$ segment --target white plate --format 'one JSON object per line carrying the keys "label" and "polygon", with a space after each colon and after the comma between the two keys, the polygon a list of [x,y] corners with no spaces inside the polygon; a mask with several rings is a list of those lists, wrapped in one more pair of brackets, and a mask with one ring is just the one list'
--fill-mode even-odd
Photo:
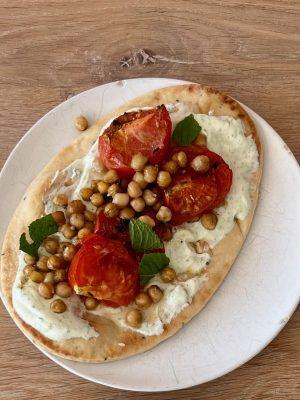
{"label": "white plate", "polygon": [[[70,361],[45,353],[50,358],[64,368],[86,379],[117,388],[140,391],[165,391],[188,387],[212,380],[240,366],[259,352],[276,336],[291,316],[299,300],[300,286],[300,255],[297,248],[300,235],[300,180],[299,167],[291,152],[272,128],[254,112],[247,108],[260,134],[264,149],[264,170],[260,200],[250,233],[237,260],[224,283],[203,311],[174,336],[152,350],[125,360],[104,364],[82,363]],[[49,112],[31,128],[15,148],[5,164],[0,177],[1,207],[0,215],[1,221],[0,241],[2,242],[6,227],[12,214],[27,186],[51,157],[78,135],[73,126],[73,119],[81,113],[87,116],[90,122],[134,97],[156,88],[183,83],[173,79],[142,78],[111,83],[94,88],[70,99]]]}

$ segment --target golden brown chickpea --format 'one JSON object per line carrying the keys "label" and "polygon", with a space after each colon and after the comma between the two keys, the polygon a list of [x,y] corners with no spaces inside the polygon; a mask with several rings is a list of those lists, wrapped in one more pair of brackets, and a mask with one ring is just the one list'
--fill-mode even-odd
{"label": "golden brown chickpea", "polygon": [[142,171],[148,160],[147,157],[146,157],[140,153],[133,155],[131,162],[131,168],[132,168],[136,171]]}
{"label": "golden brown chickpea", "polygon": [[143,198],[139,197],[132,200],[131,200],[130,204],[134,211],[139,212],[143,211],[143,210],[145,207],[145,202]]}
{"label": "golden brown chickpea", "polygon": [[90,200],[92,204],[96,207],[100,207],[104,202],[104,199],[102,194],[100,193],[95,193],[91,196]]}
{"label": "golden brown chickpea", "polygon": [[31,272],[35,270],[33,265],[26,265],[23,270],[24,275],[27,277],[29,276]]}
{"label": "golden brown chickpea", "polygon": [[76,228],[76,229],[80,229],[84,226],[85,222],[84,215],[82,214],[75,213],[70,216],[70,224]]}
{"label": "golden brown chickpea", "polygon": [[217,224],[218,220],[217,216],[215,214],[211,213],[206,213],[201,216],[201,222],[204,228],[208,230],[214,230]]}
{"label": "golden brown chickpea", "polygon": [[38,283],[42,282],[44,278],[44,274],[38,271],[37,271],[34,270],[29,273],[29,278],[34,282]]}
{"label": "golden brown chickpea", "polygon": [[58,194],[52,199],[54,200],[52,200],[54,204],[58,206],[63,207],[67,206],[68,202],[68,199],[66,195],[62,194]]}
{"label": "golden brown chickpea", "polygon": [[71,287],[69,286],[67,282],[60,282],[56,285],[55,289],[55,293],[59,296],[63,298],[67,298],[71,296],[73,291]]}
{"label": "golden brown chickpea", "polygon": [[128,194],[126,193],[116,193],[113,199],[112,203],[117,205],[119,208],[123,208],[127,206],[129,202],[130,199]]}
{"label": "golden brown chickpea", "polygon": [[71,225],[67,223],[63,225],[60,230],[61,230],[61,232],[64,236],[67,239],[71,239],[76,235],[76,231],[75,227],[71,226]]}
{"label": "golden brown chickpea", "polygon": [[51,254],[55,254],[58,250],[59,246],[59,242],[57,238],[55,237],[48,237],[48,238],[44,240],[44,246],[46,251]]}
{"label": "golden brown chickpea", "polygon": [[98,192],[102,194],[106,194],[110,185],[109,184],[109,183],[103,181],[99,181],[97,186]]}
{"label": "golden brown chickpea", "polygon": [[54,293],[54,287],[52,283],[48,282],[41,282],[38,287],[38,291],[40,296],[46,299],[49,299],[53,297]]}
{"label": "golden brown chickpea", "polygon": [[184,282],[192,278],[194,275],[188,272],[184,272],[186,273],[181,273],[177,274],[177,278],[176,276],[177,281],[182,282]]}
{"label": "golden brown chickpea", "polygon": [[47,272],[44,277],[44,278],[43,282],[48,283],[52,283],[52,285],[55,281],[54,280],[54,273],[52,272]]}
{"label": "golden brown chickpea", "polygon": [[69,244],[64,248],[63,253],[63,257],[65,261],[70,262],[71,262],[73,258],[76,253],[76,248],[73,244]]}
{"label": "golden brown chickpea", "polygon": [[199,155],[195,157],[190,164],[191,167],[197,172],[201,173],[205,173],[209,170],[210,164],[210,158],[204,155]]}
{"label": "golden brown chickpea", "polygon": [[166,171],[160,171],[158,174],[157,179],[157,183],[159,187],[164,188],[168,187],[170,184],[172,180],[170,173]]}
{"label": "golden brown chickpea", "polygon": [[153,206],[157,201],[157,194],[152,191],[153,190],[146,189],[143,194],[143,199],[144,197],[145,203],[149,206]]}
{"label": "golden brown chickpea", "polygon": [[91,188],[85,187],[87,188],[82,188],[80,191],[81,196],[83,200],[88,201],[89,201],[91,196],[92,196],[94,192],[92,188]]}
{"label": "golden brown chickpea", "polygon": [[162,205],[156,215],[156,219],[163,222],[169,222],[172,218],[172,214],[171,210],[167,207],[163,206]]}
{"label": "golden brown chickpea", "polygon": [[147,293],[143,292],[142,292],[138,294],[135,299],[135,304],[139,307],[144,309],[149,307],[151,305],[152,301],[150,297]]}
{"label": "golden brown chickpea", "polygon": [[110,185],[107,191],[107,195],[111,197],[113,197],[118,193],[121,191],[119,184],[115,183],[111,185]]}
{"label": "golden brown chickpea", "polygon": [[147,183],[151,183],[155,182],[158,172],[158,168],[152,165],[147,165],[144,170],[144,179]]}
{"label": "golden brown chickpea", "polygon": [[129,207],[127,207],[123,209],[120,212],[120,218],[125,219],[132,219],[134,217],[135,213],[133,209]]}
{"label": "golden brown chickpea", "polygon": [[98,190],[98,185],[100,181],[101,180],[91,180],[91,190],[92,188],[93,192],[97,192]]}
{"label": "golden brown chickpea", "polygon": [[49,257],[45,256],[41,256],[37,262],[36,265],[37,268],[42,271],[48,271],[48,265],[47,265]]}
{"label": "golden brown chickpea", "polygon": [[58,254],[62,254],[64,250],[70,243],[66,241],[62,241],[60,242],[59,243],[59,247],[57,252]]}
{"label": "golden brown chickpea", "polygon": [[59,283],[57,282],[62,282],[67,280],[67,273],[66,269],[58,269],[54,271],[54,282]]}
{"label": "golden brown chickpea", "polygon": [[84,228],[85,228],[91,231],[91,232],[95,230],[94,229],[95,226],[93,222],[87,221],[84,226]]}
{"label": "golden brown chickpea", "polygon": [[92,297],[88,297],[86,298],[84,303],[87,310],[93,310],[97,307],[98,303],[96,299]]}
{"label": "golden brown chickpea", "polygon": [[104,212],[107,217],[112,218],[116,217],[119,213],[119,210],[116,204],[111,203],[107,203],[104,208]]}
{"label": "golden brown chickpea", "polygon": [[206,135],[205,135],[201,133],[199,133],[193,143],[194,145],[201,146],[207,146],[207,139]]}
{"label": "golden brown chickpea", "polygon": [[94,222],[96,219],[96,214],[90,211],[87,210],[84,212],[84,216],[86,220],[90,222]]}
{"label": "golden brown chickpea", "polygon": [[138,327],[141,325],[143,318],[141,311],[140,311],[136,309],[132,309],[127,312],[125,318],[128,325],[132,327]]}
{"label": "golden brown chickpea", "polygon": [[70,215],[75,213],[79,213],[81,214],[85,212],[86,207],[82,201],[80,200],[74,200],[70,202],[67,207],[67,214]]}
{"label": "golden brown chickpea", "polygon": [[51,301],[50,308],[51,310],[56,313],[62,313],[66,311],[67,307],[65,303],[62,300],[58,299],[57,299],[52,302]]}
{"label": "golden brown chickpea", "polygon": [[104,175],[103,180],[105,182],[111,184],[119,180],[119,178],[117,172],[113,170],[110,170]]}
{"label": "golden brown chickpea", "polygon": [[142,215],[144,216],[140,216],[139,219],[139,220],[148,225],[151,227],[154,227],[155,226],[155,222],[152,218],[147,215]]}
{"label": "golden brown chickpea", "polygon": [[59,225],[61,225],[65,224],[66,221],[65,217],[64,212],[60,211],[56,211],[52,213],[52,216],[55,222]]}
{"label": "golden brown chickpea", "polygon": [[91,233],[91,230],[88,229],[84,227],[85,228],[80,229],[78,232],[78,239],[82,240],[80,239],[82,239]]}
{"label": "golden brown chickpea", "polygon": [[194,241],[193,246],[194,248],[196,253],[200,254],[207,253],[211,255],[212,253],[212,252],[209,245],[206,241],[202,240],[199,240],[195,242]]}
{"label": "golden brown chickpea", "polygon": [[127,191],[128,193],[131,198],[137,198],[141,196],[142,194],[142,190],[138,183],[134,181],[132,181],[128,184]]}
{"label": "golden brown chickpea", "polygon": [[33,265],[35,263],[36,259],[36,258],[26,253],[25,252],[24,259],[25,263],[28,265]]}
{"label": "golden brown chickpea", "polygon": [[88,127],[88,122],[86,118],[84,116],[80,115],[81,116],[76,117],[74,124],[76,129],[80,131],[83,131],[87,129]]}
{"label": "golden brown chickpea", "polygon": [[181,151],[179,152],[174,154],[172,158],[172,160],[177,162],[179,166],[179,167],[184,168],[186,166],[187,162],[187,157],[185,153],[186,152]]}
{"label": "golden brown chickpea", "polygon": [[176,173],[178,169],[178,165],[176,161],[172,160],[168,161],[163,165],[163,170],[169,172],[171,174],[172,174]]}
{"label": "golden brown chickpea", "polygon": [[153,302],[153,303],[157,303],[162,299],[163,295],[163,293],[161,289],[156,285],[151,285],[147,290],[147,292]]}
{"label": "golden brown chickpea", "polygon": [[133,177],[132,180],[139,184],[139,187],[140,185],[141,189],[144,189],[147,185],[148,184],[144,179],[144,174],[141,172],[136,172]]}
{"label": "golden brown chickpea", "polygon": [[176,275],[176,273],[174,269],[169,267],[164,267],[160,272],[160,276],[163,282],[167,283],[171,282],[175,279]]}
{"label": "golden brown chickpea", "polygon": [[52,255],[48,258],[47,263],[47,265],[48,269],[53,270],[61,268],[63,265],[63,259],[61,255],[59,254],[55,255]]}

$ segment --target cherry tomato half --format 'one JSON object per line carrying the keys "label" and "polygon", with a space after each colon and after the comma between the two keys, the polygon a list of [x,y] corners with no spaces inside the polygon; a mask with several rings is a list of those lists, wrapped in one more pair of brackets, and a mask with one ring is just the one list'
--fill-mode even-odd
{"label": "cherry tomato half", "polygon": [[154,109],[127,113],[115,119],[99,138],[99,152],[101,160],[106,168],[116,170],[121,178],[126,178],[130,177],[134,174],[134,170],[130,167],[132,156],[135,154],[140,153],[147,157],[150,163],[156,164],[162,161],[169,145],[172,129],[172,125],[169,114],[164,105]]}
{"label": "cherry tomato half", "polygon": [[68,273],[69,283],[79,295],[90,295],[112,306],[116,307],[128,304],[132,302],[138,293],[139,287],[138,262],[119,241],[105,238],[95,234],[91,234],[83,239],[81,247],[75,255],[71,263]]}

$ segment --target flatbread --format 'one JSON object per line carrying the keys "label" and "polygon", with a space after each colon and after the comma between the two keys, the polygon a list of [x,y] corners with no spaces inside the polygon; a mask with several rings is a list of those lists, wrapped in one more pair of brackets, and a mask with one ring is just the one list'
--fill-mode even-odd
{"label": "flatbread", "polygon": [[[236,258],[250,228],[258,198],[258,192],[262,169],[262,150],[259,138],[253,122],[243,108],[234,100],[223,93],[208,87],[196,84],[187,84],[156,90],[133,100],[103,117],[93,126],[84,133],[77,137],[71,145],[61,150],[58,155],[54,157],[31,184],[21,201],[8,227],[4,241],[1,262],[1,285],[7,306],[15,321],[30,337],[37,345],[59,356],[73,360],[99,362],[119,359],[143,352],[155,346],[175,333],[203,308],[223,281],[231,266]],[[101,332],[98,337],[87,340],[78,338],[61,341],[50,340],[23,321],[14,310],[12,302],[12,288],[18,266],[18,254],[19,238],[21,234],[33,220],[40,217],[44,211],[42,199],[45,192],[49,186],[51,178],[56,171],[64,168],[76,159],[83,157],[88,151],[97,138],[100,130],[106,122],[128,110],[135,107],[156,106],[162,104],[174,103],[176,100],[189,103],[194,113],[212,114],[216,116],[230,116],[240,119],[244,124],[246,136],[252,136],[255,141],[259,156],[259,169],[252,177],[252,208],[245,220],[237,220],[232,231],[213,249],[213,256],[207,270],[208,277],[194,297],[192,303],[177,315],[170,323],[166,325],[163,334],[156,336],[144,336],[133,331],[121,328],[108,319],[90,314],[87,318],[97,331]],[[125,347],[118,344],[124,343]]]}

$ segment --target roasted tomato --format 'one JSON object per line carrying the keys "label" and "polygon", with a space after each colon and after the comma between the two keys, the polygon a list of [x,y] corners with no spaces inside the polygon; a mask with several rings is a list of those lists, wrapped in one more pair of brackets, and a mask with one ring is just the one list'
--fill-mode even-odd
{"label": "roasted tomato", "polygon": [[132,156],[135,154],[140,153],[147,157],[150,163],[156,164],[162,161],[169,145],[172,129],[172,125],[169,114],[164,105],[154,109],[127,113],[115,119],[99,138],[99,151],[101,159],[106,168],[116,170],[121,178],[127,178],[133,176],[134,170],[130,167]]}
{"label": "roasted tomato", "polygon": [[105,238],[119,240],[124,243],[129,241],[129,237],[128,222],[118,217],[112,218],[108,218],[105,214],[103,209],[100,209],[99,213],[98,213],[94,232],[100,235]]}
{"label": "roasted tomato", "polygon": [[207,155],[210,159],[210,170],[205,174],[200,174],[189,167],[176,173],[173,177],[171,185],[163,191],[164,202],[171,210],[173,216],[171,222],[172,225],[178,225],[185,222],[190,222],[196,219],[203,213],[211,210],[221,205],[224,201],[226,196],[230,189],[232,182],[232,171],[222,158],[217,154],[208,150],[206,147],[196,146],[188,146],[184,147],[176,147],[171,149],[170,159],[175,152],[185,151],[189,163],[198,155]]}
{"label": "roasted tomato", "polygon": [[95,234],[91,234],[83,239],[81,247],[74,257],[71,263],[68,274],[69,283],[79,295],[91,295],[97,299],[102,301],[108,305],[116,307],[130,304],[135,298],[139,289],[138,263],[134,256],[124,247],[122,243],[116,240],[107,239]]}

